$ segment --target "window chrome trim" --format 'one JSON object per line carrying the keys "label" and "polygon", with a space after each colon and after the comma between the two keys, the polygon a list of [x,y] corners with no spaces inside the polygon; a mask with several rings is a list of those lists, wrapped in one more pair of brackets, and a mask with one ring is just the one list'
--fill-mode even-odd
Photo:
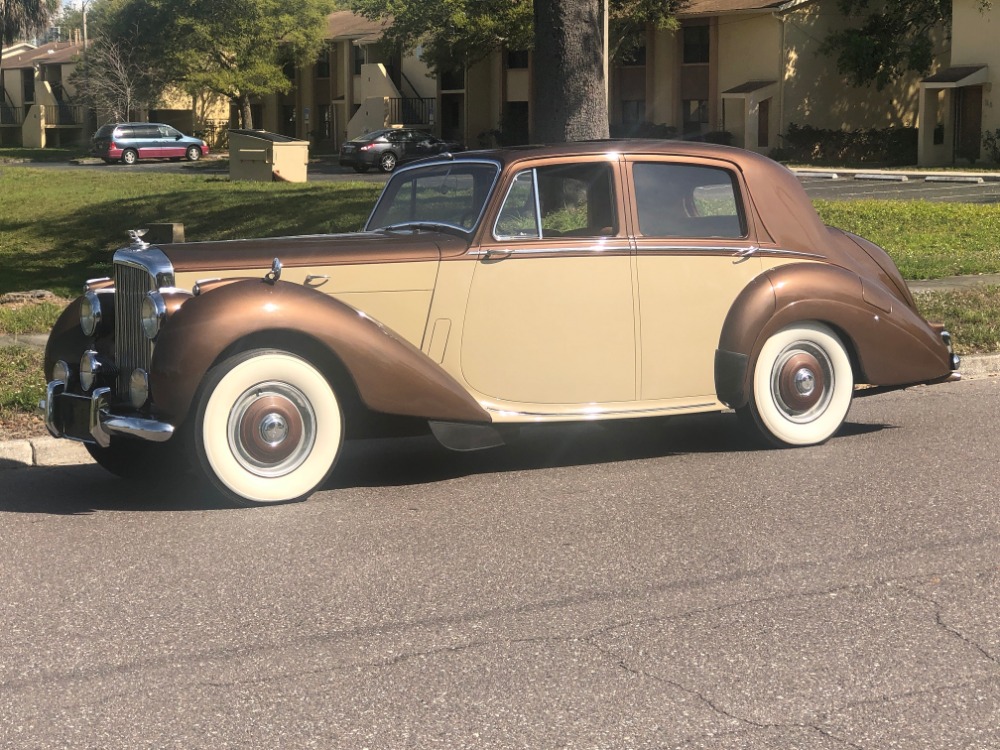
{"label": "window chrome trim", "polygon": [[[378,198],[364,225],[363,232],[369,232],[378,231],[381,227],[373,229],[369,226],[383,199],[388,185],[400,175],[404,175],[413,170],[444,166],[453,167],[460,165],[485,165],[495,167],[495,172],[478,215],[471,228],[467,229],[456,225],[450,225],[472,236],[482,220],[503,170],[503,166],[500,161],[492,159],[455,159],[451,154],[452,158],[444,159],[436,157],[429,157],[401,167],[394,170]],[[446,224],[446,222],[430,222],[433,223]]]}
{"label": "window chrome trim", "polygon": [[763,248],[753,244],[744,246],[734,245],[727,246],[721,245],[706,245],[673,244],[669,245],[637,245],[638,253],[648,252],[679,251],[685,252],[690,251],[723,252],[748,256],[768,255],[773,256],[789,256],[816,259],[827,259],[825,255],[775,248]]}

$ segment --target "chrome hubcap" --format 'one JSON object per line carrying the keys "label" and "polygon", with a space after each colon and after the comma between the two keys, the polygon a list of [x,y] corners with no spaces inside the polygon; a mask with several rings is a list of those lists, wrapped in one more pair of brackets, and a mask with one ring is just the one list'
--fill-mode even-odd
{"label": "chrome hubcap", "polygon": [[813,373],[806,368],[801,368],[794,374],[794,385],[798,393],[803,396],[807,396],[811,395],[815,387],[815,377]]}
{"label": "chrome hubcap", "polygon": [[275,413],[270,413],[264,417],[260,424],[260,435],[264,442],[271,446],[277,446],[287,438],[288,434],[288,426],[281,414]]}

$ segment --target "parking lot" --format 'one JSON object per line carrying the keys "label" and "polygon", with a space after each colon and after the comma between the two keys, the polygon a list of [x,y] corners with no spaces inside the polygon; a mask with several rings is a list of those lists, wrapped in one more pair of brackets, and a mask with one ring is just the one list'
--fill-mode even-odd
{"label": "parking lot", "polygon": [[802,170],[797,173],[810,198],[834,200],[869,199],[904,200],[923,200],[937,202],[987,203],[1000,203],[1000,175],[985,177],[944,173],[933,173],[927,174],[826,172]]}

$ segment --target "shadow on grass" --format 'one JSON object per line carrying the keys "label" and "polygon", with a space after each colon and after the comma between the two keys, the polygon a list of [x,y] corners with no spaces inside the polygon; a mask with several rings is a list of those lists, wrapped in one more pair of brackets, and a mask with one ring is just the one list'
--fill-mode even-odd
{"label": "shadow on grass", "polygon": [[[0,292],[45,288],[67,296],[75,296],[86,279],[110,274],[113,250],[127,244],[127,230],[159,222],[184,223],[186,240],[195,241],[357,231],[370,214],[379,186],[312,184],[299,185],[245,184],[235,185],[225,180],[208,178],[165,192],[109,198],[92,202],[70,213],[36,220],[0,221],[0,233],[11,238],[13,257],[7,259],[5,272],[0,280]],[[123,181],[117,184],[127,190],[129,182]]]}

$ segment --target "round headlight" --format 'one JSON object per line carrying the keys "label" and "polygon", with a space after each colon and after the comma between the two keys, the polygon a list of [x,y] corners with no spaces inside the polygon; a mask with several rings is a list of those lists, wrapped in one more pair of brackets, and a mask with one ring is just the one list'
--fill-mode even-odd
{"label": "round headlight", "polygon": [[141,408],[148,400],[149,394],[148,375],[143,369],[137,368],[132,373],[129,380],[129,387],[130,401],[133,407],[137,409]]}
{"label": "round headlight", "polygon": [[102,315],[100,302],[97,294],[92,291],[88,291],[84,296],[81,304],[80,317],[80,323],[84,334],[89,337],[94,335],[101,321]]}
{"label": "round headlight", "polygon": [[142,303],[141,310],[141,322],[143,331],[147,338],[151,340],[155,339],[158,334],[166,315],[166,306],[162,295],[156,291],[152,291],[147,294]]}
{"label": "round headlight", "polygon": [[81,386],[84,391],[89,391],[95,383],[101,368],[96,351],[89,350],[83,353],[80,364],[80,380]]}

